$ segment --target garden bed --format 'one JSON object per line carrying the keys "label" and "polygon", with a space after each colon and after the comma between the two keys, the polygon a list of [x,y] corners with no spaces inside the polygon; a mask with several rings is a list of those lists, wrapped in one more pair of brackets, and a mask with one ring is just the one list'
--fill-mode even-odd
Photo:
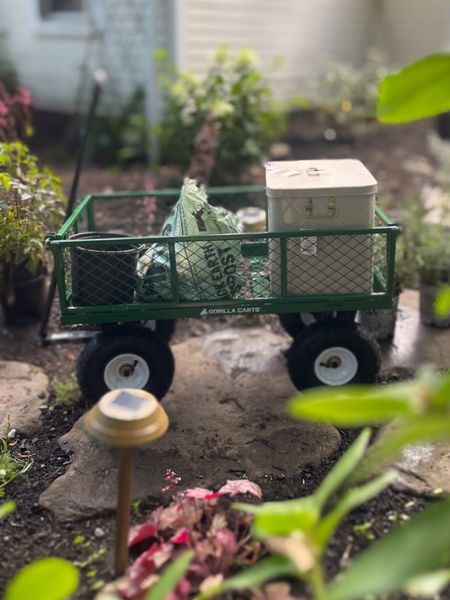
{"label": "garden bed", "polygon": [[[33,465],[26,477],[20,478],[8,487],[7,496],[17,503],[17,511],[0,525],[0,539],[3,543],[2,570],[0,574],[0,591],[18,568],[38,558],[50,555],[68,558],[81,566],[83,581],[75,598],[84,599],[94,596],[94,588],[111,578],[114,527],[111,515],[65,525],[56,523],[51,514],[37,504],[39,497],[52,481],[62,474],[72,459],[58,446],[58,438],[69,431],[84,410],[83,403],[56,404],[54,392],[50,397],[48,407],[43,410],[41,429],[29,439],[18,436],[10,442],[13,455],[32,458]],[[323,127],[302,117],[293,125],[289,140],[294,158],[336,158],[349,157],[361,159],[380,181],[380,197],[385,206],[394,211],[401,209],[402,200],[418,193],[424,184],[436,183],[433,161],[428,152],[424,138],[430,123],[398,128],[378,128],[363,140],[350,141],[339,137],[334,142],[326,142],[321,134]],[[326,567],[330,575],[346,564],[351,557],[391,527],[395,521],[406,519],[426,503],[422,498],[388,489],[381,496],[353,512],[345,521],[332,541],[327,556]],[[51,380],[69,381],[73,378],[76,359],[80,349],[79,345],[50,346],[37,351],[35,341],[37,326],[12,330],[0,329],[1,359],[29,362],[43,368]],[[315,468],[309,467],[288,475],[264,477],[255,482],[262,486],[264,500],[278,500],[307,495],[314,490],[354,437],[354,431],[343,430],[341,446],[338,451]],[[119,173],[88,167],[82,175],[80,193],[118,189],[141,189],[155,184],[155,179],[141,171]],[[225,317],[206,320],[187,319],[178,323],[174,343],[234,325],[248,326],[250,322],[262,325],[277,333],[283,332],[275,316],[230,319]],[[149,498],[133,509],[133,520],[138,523],[159,501],[155,498]],[[70,164],[54,164],[54,169],[62,176],[65,189],[69,188],[72,168]],[[393,369],[384,374],[383,383],[399,380],[409,374],[402,370]],[[58,328],[58,309],[55,302],[50,323],[52,329]],[[262,171],[256,170],[252,177],[256,183],[261,181]],[[155,227],[162,222],[163,215],[155,214],[153,221]],[[128,229],[126,213],[123,219],[124,230]]]}

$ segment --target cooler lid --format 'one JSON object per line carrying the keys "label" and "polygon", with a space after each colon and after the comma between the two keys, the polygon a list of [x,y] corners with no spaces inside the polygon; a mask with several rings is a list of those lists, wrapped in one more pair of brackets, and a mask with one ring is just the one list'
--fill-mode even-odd
{"label": "cooler lid", "polygon": [[377,181],[360,160],[350,159],[339,159],[335,160],[322,160],[272,161],[265,164],[267,195],[271,197],[290,197],[297,196],[330,194],[343,195],[341,194],[375,193],[377,189]]}

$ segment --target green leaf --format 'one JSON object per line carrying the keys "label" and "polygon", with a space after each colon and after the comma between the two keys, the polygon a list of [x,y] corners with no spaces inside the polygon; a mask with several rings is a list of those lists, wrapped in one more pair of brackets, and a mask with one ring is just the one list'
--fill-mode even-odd
{"label": "green leaf", "polygon": [[430,507],[403,525],[396,528],[354,559],[351,565],[332,582],[325,596],[329,600],[357,600],[368,594],[385,594],[402,589],[410,579],[427,573],[442,566],[450,551],[450,538],[447,525],[450,521],[450,501],[444,501]]}
{"label": "green leaf", "polygon": [[429,56],[404,68],[397,73],[386,77],[381,81],[377,106],[377,118],[384,123],[399,123],[412,121],[437,115],[450,110],[450,54],[441,53]]}
{"label": "green leaf", "polygon": [[208,589],[203,592],[198,596],[198,600],[205,600],[230,590],[243,590],[259,586],[267,581],[281,576],[298,575],[298,571],[291,561],[287,557],[277,556],[272,556],[263,559],[253,566],[224,581],[223,583]]}
{"label": "green leaf", "polygon": [[318,510],[321,510],[323,506],[328,499],[348,477],[354,470],[362,458],[369,442],[371,433],[370,429],[365,429],[358,437],[352,445],[344,454],[330,472],[326,476],[313,496],[318,506]]}
{"label": "green leaf", "polygon": [[352,510],[376,496],[396,478],[397,474],[395,470],[389,470],[384,474],[363,486],[348,491],[342,499],[337,504],[330,513],[323,518],[316,529],[314,536],[314,540],[320,548],[324,548],[339,524],[346,515]]}
{"label": "green leaf", "polygon": [[318,505],[313,496],[303,498],[277,502],[267,502],[259,506],[243,504],[237,504],[232,507],[255,514],[252,526],[252,531],[255,537],[264,539],[269,536],[286,536],[291,534],[296,531],[304,532],[311,530],[318,520],[320,510]]}
{"label": "green leaf", "polygon": [[52,557],[36,561],[28,565],[24,568],[13,578],[6,591],[5,600],[22,600],[26,599],[41,600],[66,600],[78,587],[79,576],[77,568],[66,560],[59,558]]}
{"label": "green leaf", "polygon": [[440,291],[435,301],[435,311],[438,316],[446,316],[450,311],[450,287],[447,287]]}
{"label": "green leaf", "polygon": [[11,501],[8,501],[0,505],[0,520],[1,520],[16,510],[16,506],[15,502]]}
{"label": "green leaf", "polygon": [[192,549],[183,553],[165,569],[162,575],[151,589],[145,598],[145,600],[166,600],[167,596],[174,590],[187,570],[192,559],[195,553]]}
{"label": "green leaf", "polygon": [[416,577],[408,581],[405,587],[406,591],[411,595],[415,597],[423,597],[427,598],[434,597],[442,591],[450,582],[450,569],[444,569]]}
{"label": "green leaf", "polygon": [[408,416],[416,413],[417,409],[413,401],[413,387],[411,383],[386,386],[350,386],[342,388],[318,388],[296,396],[289,401],[288,409],[291,415],[297,418],[312,421],[324,422],[339,426],[360,426],[389,421],[398,416]]}

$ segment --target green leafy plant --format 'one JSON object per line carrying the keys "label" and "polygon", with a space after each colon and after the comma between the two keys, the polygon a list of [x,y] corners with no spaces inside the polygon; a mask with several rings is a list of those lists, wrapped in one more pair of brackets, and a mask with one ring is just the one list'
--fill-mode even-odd
{"label": "green leafy plant", "polygon": [[51,171],[45,168],[41,170],[38,165],[36,157],[31,154],[26,146],[19,142],[0,144],[0,237],[2,241],[0,248],[0,292],[13,293],[15,283],[19,277],[28,273],[35,274],[46,265],[45,237],[48,232],[57,229],[64,217],[64,203],[59,180]]}
{"label": "green leafy plant", "polygon": [[361,135],[369,131],[376,123],[376,103],[379,83],[388,72],[383,56],[377,49],[373,48],[369,51],[365,62],[362,67],[358,68],[346,63],[338,62],[330,62],[314,83],[310,98],[310,106],[314,108],[320,117],[333,120],[336,125],[346,127],[353,135]]}
{"label": "green leafy plant", "polygon": [[78,384],[75,378],[72,378],[65,382],[61,381],[57,378],[55,378],[52,383],[55,394],[55,400],[54,402],[55,406],[68,406],[74,404],[79,398],[80,392]]}
{"label": "green leafy plant", "polygon": [[[437,115],[450,110],[450,53],[440,53],[428,56],[383,79],[380,85],[376,111],[378,120],[384,123],[395,123],[408,122]],[[441,316],[450,311],[450,300],[445,289],[436,303]],[[444,232],[447,237],[444,245],[440,244],[440,248],[445,252],[446,259],[444,264],[447,282],[450,262],[448,258],[448,233]],[[438,270],[434,269],[434,273],[442,271],[441,264],[442,258],[432,255],[431,260],[438,258]]]}
{"label": "green leafy plant", "polygon": [[[6,487],[17,478],[27,473],[32,466],[33,462],[31,459],[26,459],[18,458],[12,455],[9,444],[7,439],[3,438],[0,438],[0,498],[4,496],[5,494]],[[6,504],[1,506],[8,506],[7,502]]]}
{"label": "green leafy plant", "polygon": [[97,117],[93,126],[93,132],[88,141],[87,154],[88,159],[103,165],[120,166],[126,166],[136,164],[146,164],[148,160],[148,138],[149,128],[144,109],[145,97],[143,89],[139,86],[133,92],[125,103],[119,110],[111,108],[106,115]]}
{"label": "green leafy plant", "polygon": [[164,115],[157,129],[161,150],[161,161],[180,166],[185,172],[195,148],[196,138],[206,122],[216,122],[220,130],[211,180],[216,183],[238,178],[250,165],[261,162],[274,139],[283,131],[284,119],[281,110],[275,107],[271,90],[258,69],[258,60],[255,54],[249,50],[242,50],[233,59],[225,46],[221,47],[213,54],[207,73],[202,77],[193,72],[178,72],[168,62],[167,55],[162,52],[158,53],[159,79],[164,92],[165,108]]}
{"label": "green leafy plant", "polygon": [[[271,502],[256,506],[238,504],[236,508],[254,513],[253,535],[262,541],[273,555],[262,560],[252,567],[201,593],[199,599],[204,600],[228,591],[260,586],[270,579],[287,576],[294,576],[308,583],[316,600],[355,600],[403,590],[432,590],[433,595],[450,583],[450,539],[444,524],[450,519],[450,500],[439,502],[408,521],[397,525],[387,534],[358,555],[349,566],[330,582],[325,581],[322,563],[328,542],[341,521],[352,509],[374,497],[394,479],[395,470],[385,470],[406,445],[420,441],[450,439],[450,375],[440,376],[427,371],[414,381],[384,387],[364,386],[314,389],[293,398],[289,406],[290,413],[297,418],[349,427],[373,423],[387,423],[395,419],[395,425],[385,428],[374,444],[367,449],[371,430],[365,429],[311,496],[282,502]],[[424,561],[420,548],[431,548]]]}
{"label": "green leafy plant", "polygon": [[35,600],[64,600],[71,596],[77,589],[79,579],[78,570],[69,562],[60,558],[51,557],[42,559],[34,562],[24,568],[13,578],[6,591],[4,598],[6,600],[24,600],[29,598]]}

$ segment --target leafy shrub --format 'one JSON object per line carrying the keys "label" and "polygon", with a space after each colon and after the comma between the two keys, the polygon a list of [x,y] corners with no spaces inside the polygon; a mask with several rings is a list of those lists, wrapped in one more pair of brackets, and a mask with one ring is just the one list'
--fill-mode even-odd
{"label": "leafy shrub", "polygon": [[26,146],[20,142],[0,144],[0,238],[3,242],[0,246],[0,291],[10,282],[15,279],[15,274],[18,270],[25,269],[33,273],[45,263],[45,237],[48,232],[57,229],[64,217],[64,203],[59,179],[48,169],[40,169],[36,157],[31,154]]}
{"label": "leafy shrub", "polygon": [[87,152],[88,159],[100,164],[125,166],[130,164],[145,163],[148,157],[148,124],[144,112],[144,91],[140,88],[136,88],[124,106],[115,114],[108,114],[104,116],[98,116],[95,120],[92,133],[89,137]]}
{"label": "leafy shrub", "polygon": [[330,117],[334,119],[337,125],[348,127],[352,133],[357,135],[366,133],[376,122],[376,104],[379,83],[388,72],[382,56],[378,50],[372,49],[368,54],[366,62],[360,69],[349,64],[340,62],[331,62],[313,85],[310,100],[311,105],[319,111],[319,116]]}
{"label": "leafy shrub", "polygon": [[[416,381],[381,387],[369,386],[350,386],[342,389],[320,388],[295,397],[290,404],[290,413],[297,418],[355,428],[370,423],[386,423],[397,418],[396,425],[386,428],[366,453],[371,430],[364,430],[311,496],[280,502],[269,502],[258,506],[237,504],[235,508],[255,514],[252,529],[255,538],[261,540],[272,554],[247,570],[201,593],[199,599],[205,600],[225,592],[259,586],[273,578],[291,576],[297,577],[308,584],[315,600],[355,600],[405,590],[425,590],[424,597],[434,596],[450,582],[450,539],[444,524],[450,520],[450,500],[441,501],[423,511],[405,524],[399,525],[358,555],[346,569],[330,582],[325,581],[323,559],[329,540],[344,517],[354,508],[374,497],[395,478],[396,472],[392,470],[373,476],[392,462],[406,445],[425,440],[430,441],[450,439],[450,374],[443,377],[426,371]],[[426,557],[419,549],[427,547]]]}
{"label": "leafy shrub", "polygon": [[[159,506],[152,512],[146,522],[130,532],[129,543],[131,552],[138,556],[127,572],[125,579],[106,588],[104,597],[118,597],[132,599],[142,598],[146,590],[151,589],[156,594],[158,590],[153,590],[163,568],[183,555],[186,550],[190,551],[188,565],[185,558],[180,560],[187,570],[178,583],[176,595],[154,596],[164,598],[180,599],[191,597],[199,591],[219,582],[238,566],[255,563],[261,552],[261,544],[250,536],[251,515],[229,510],[230,497],[248,494],[259,500],[262,493],[257,485],[247,480],[230,481],[216,492],[203,488],[195,488],[176,493],[168,507]],[[170,472],[167,478],[176,483],[174,473]],[[164,489],[168,490],[173,486],[169,485]]]}
{"label": "leafy shrub", "polygon": [[4,67],[0,69],[0,142],[10,142],[19,139],[23,139],[32,135],[32,97],[29,90],[17,84],[16,76],[12,70]]}
{"label": "leafy shrub", "polygon": [[275,108],[271,90],[257,67],[258,59],[251,50],[241,50],[233,60],[226,47],[221,47],[213,54],[207,73],[202,77],[193,72],[179,72],[169,65],[166,54],[160,52],[158,56],[159,68],[159,79],[164,92],[165,113],[157,129],[162,161],[179,166],[186,171],[194,150],[196,138],[204,124],[211,121],[218,123],[220,128],[219,141],[216,150],[215,165],[211,181],[219,182],[236,180],[251,164],[260,163],[274,139],[283,131],[284,118],[280,110]]}

